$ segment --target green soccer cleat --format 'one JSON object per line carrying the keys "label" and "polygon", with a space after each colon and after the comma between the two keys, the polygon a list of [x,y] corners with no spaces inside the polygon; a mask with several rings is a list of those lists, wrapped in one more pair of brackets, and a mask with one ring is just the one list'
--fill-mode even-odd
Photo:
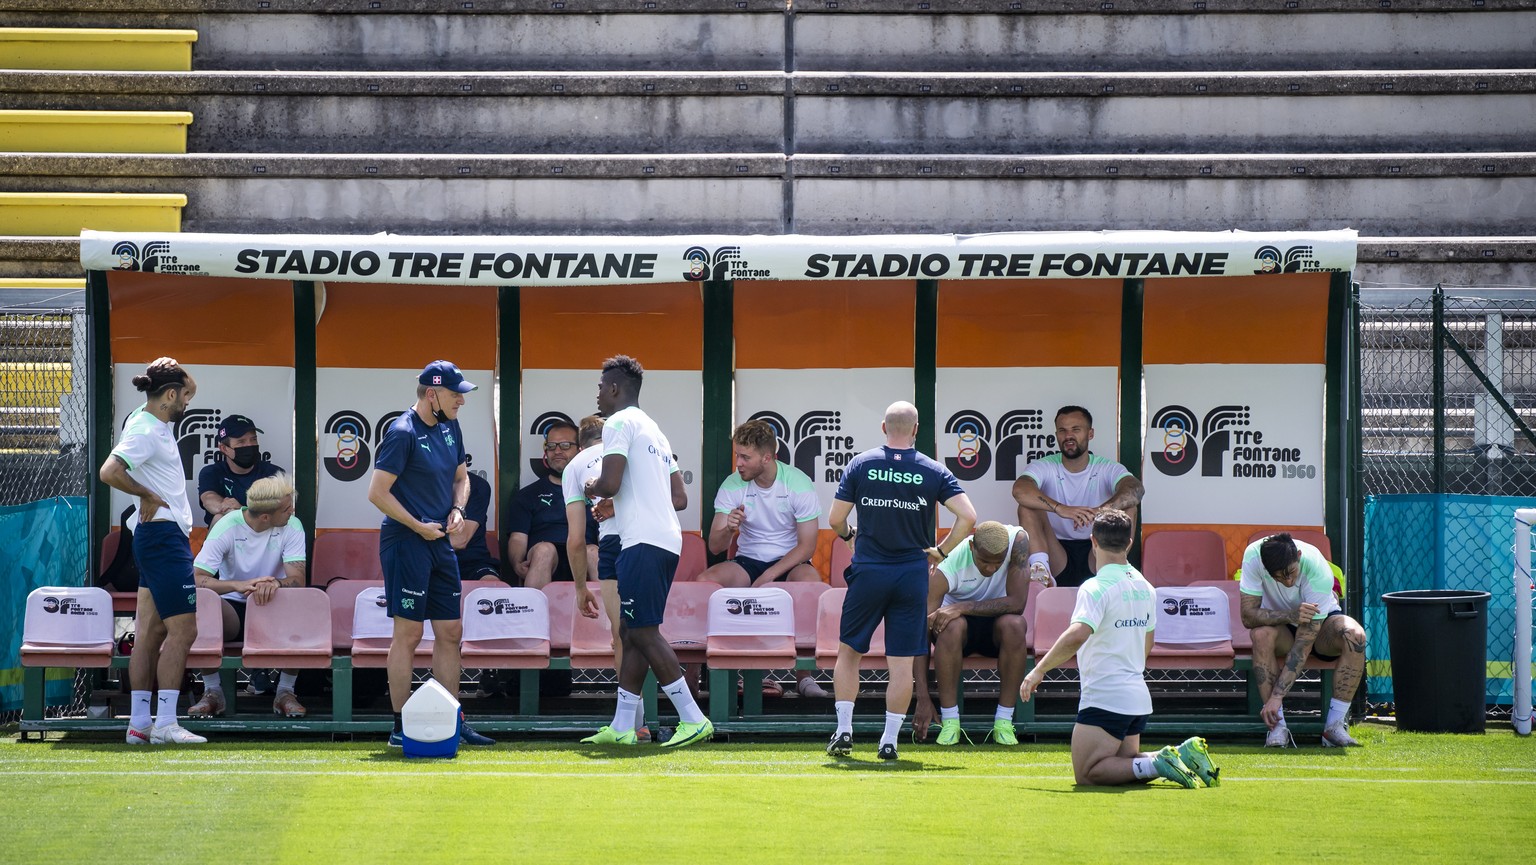
{"label": "green soccer cleat", "polygon": [[638,745],[637,734],[632,730],[621,733],[615,730],[610,726],[605,725],[594,734],[579,741],[584,744],[607,745]]}
{"label": "green soccer cleat", "polygon": [[1199,778],[1206,787],[1220,786],[1219,774],[1220,769],[1212,765],[1205,740],[1200,737],[1190,737],[1176,749],[1182,763]]}
{"label": "green soccer cleat", "polygon": [[712,738],[714,731],[712,723],[706,718],[702,722],[695,724],[680,722],[676,728],[671,738],[660,744],[664,748],[673,748],[682,747],[701,741],[707,741]]}
{"label": "green soccer cleat", "polygon": [[994,724],[988,736],[991,741],[999,745],[1012,746],[1018,744],[1015,726],[1012,721],[1003,719],[995,719]]}
{"label": "green soccer cleat", "polygon": [[958,718],[942,719],[939,733],[935,740],[936,745],[947,746],[952,746],[957,744],[963,732]]}
{"label": "green soccer cleat", "polygon": [[1187,788],[1193,788],[1197,786],[1197,780],[1194,774],[1182,761],[1177,750],[1172,746],[1166,746],[1154,755],[1154,766],[1160,777],[1176,782]]}

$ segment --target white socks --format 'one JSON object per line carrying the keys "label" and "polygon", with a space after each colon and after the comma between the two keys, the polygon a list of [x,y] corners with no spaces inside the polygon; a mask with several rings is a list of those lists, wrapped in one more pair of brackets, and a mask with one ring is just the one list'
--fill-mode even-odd
{"label": "white socks", "polygon": [[1158,773],[1154,765],[1154,759],[1149,756],[1142,756],[1133,758],[1132,769],[1134,777],[1139,780],[1146,780],[1158,778]]}
{"label": "white socks", "polygon": [[156,727],[163,727],[177,724],[177,705],[179,697],[179,690],[158,690],[156,694],[156,714],[154,723]]}
{"label": "white socks", "polygon": [[222,680],[219,672],[206,673],[206,672],[202,674],[202,679],[206,691],[216,691],[222,694]]}
{"label": "white socks", "polygon": [[1015,713],[1015,707],[1005,707],[999,704],[995,712],[995,720],[1012,721]]}
{"label": "white socks", "polygon": [[1277,726],[1286,726],[1286,721],[1284,715],[1284,711],[1282,707],[1278,712]]}
{"label": "white socks", "polygon": [[297,674],[281,673],[276,690],[280,692],[283,691],[294,691],[296,683]]}
{"label": "white socks", "polygon": [[1048,572],[1050,568],[1049,554],[1045,552],[1038,552],[1028,556],[1027,565],[1031,566],[1039,564],[1045,567]]}
{"label": "white socks", "polygon": [[643,707],[643,702],[640,695],[630,692],[620,687],[617,691],[617,703],[613,719],[610,725],[611,729],[618,733],[626,733],[635,729],[635,720],[637,713],[637,707]]}
{"label": "white socks", "polygon": [[133,690],[131,694],[131,704],[130,725],[134,728],[141,730],[152,726],[152,693],[147,690]]}
{"label": "white socks", "polygon": [[637,700],[634,709],[634,730],[638,730],[646,726],[645,713],[645,706],[643,698]]}
{"label": "white socks", "polygon": [[673,682],[661,687],[679,713],[680,720],[685,723],[694,724],[701,723],[706,719],[689,691],[685,677],[681,676]]}
{"label": "white socks", "polygon": [[880,740],[880,745],[897,744],[901,728],[905,720],[905,715],[886,711],[885,716],[885,722],[884,731]]}
{"label": "white socks", "polygon": [[1350,702],[1336,699],[1330,701],[1330,707],[1326,719],[1325,726],[1331,726],[1339,722],[1344,720],[1350,707]]}
{"label": "white socks", "polygon": [[942,720],[959,719],[958,705],[949,707],[940,706],[940,716]]}
{"label": "white socks", "polygon": [[846,733],[851,735],[852,731],[852,715],[854,704],[852,701],[838,701],[834,703],[837,720],[836,734],[841,734]]}

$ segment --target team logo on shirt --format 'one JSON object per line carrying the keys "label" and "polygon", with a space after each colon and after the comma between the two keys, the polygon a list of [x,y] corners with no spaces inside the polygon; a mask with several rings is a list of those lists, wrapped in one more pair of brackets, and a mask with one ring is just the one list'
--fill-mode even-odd
{"label": "team logo on shirt", "polygon": [[1025,464],[1054,452],[1057,445],[1053,434],[1044,430],[1045,413],[1041,408],[1008,410],[993,425],[979,410],[963,409],[952,414],[944,426],[944,433],[954,436],[955,455],[944,457],[944,465],[961,481],[978,480],[992,470],[997,481],[1011,481],[1017,478],[1021,462]]}
{"label": "team logo on shirt", "polygon": [[[1167,405],[1153,413],[1148,434],[1152,465],[1165,476],[1177,477],[1190,473],[1199,464],[1201,477],[1282,478],[1316,478],[1316,465],[1304,464],[1301,448],[1276,446],[1266,439],[1264,431],[1252,428],[1252,413],[1249,405],[1225,404],[1214,407],[1198,420],[1194,411],[1182,405]],[[1160,450],[1156,445],[1159,434],[1162,438]]]}
{"label": "team logo on shirt", "polygon": [[749,420],[763,420],[773,428],[778,442],[777,460],[794,466],[813,480],[834,483],[840,482],[845,468],[857,455],[853,436],[842,434],[841,412],[832,410],[812,410],[802,414],[792,426],[785,416],[772,411],[760,411],[750,416]]}

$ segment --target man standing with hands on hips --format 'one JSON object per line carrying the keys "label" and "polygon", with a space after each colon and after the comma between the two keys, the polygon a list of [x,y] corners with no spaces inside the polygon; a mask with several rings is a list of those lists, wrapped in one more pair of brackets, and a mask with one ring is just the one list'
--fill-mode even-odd
{"label": "man standing with hands on hips", "polygon": [[[427,365],[419,377],[415,404],[386,427],[369,487],[368,500],[384,514],[380,535],[380,554],[389,613],[395,625],[388,660],[388,679],[395,722],[389,745],[400,748],[403,740],[401,712],[411,690],[414,654],[425,632],[423,622],[430,619],[434,627],[433,676],[451,693],[457,693],[460,684],[461,586],[457,560],[448,536],[461,528],[470,491],[466,454],[457,416],[467,393],[476,389],[453,363],[440,359]],[[495,742],[462,723],[462,743],[472,745],[491,745]]]}

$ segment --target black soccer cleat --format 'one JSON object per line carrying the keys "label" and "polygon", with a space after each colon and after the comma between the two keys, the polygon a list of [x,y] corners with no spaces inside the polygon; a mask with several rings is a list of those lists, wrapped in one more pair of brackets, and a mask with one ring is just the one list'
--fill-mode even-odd
{"label": "black soccer cleat", "polygon": [[879,759],[887,761],[894,761],[898,759],[897,747],[893,742],[880,745],[878,752]]}
{"label": "black soccer cleat", "polygon": [[830,756],[843,758],[852,756],[852,741],[850,733],[835,733],[827,746],[826,753]]}

